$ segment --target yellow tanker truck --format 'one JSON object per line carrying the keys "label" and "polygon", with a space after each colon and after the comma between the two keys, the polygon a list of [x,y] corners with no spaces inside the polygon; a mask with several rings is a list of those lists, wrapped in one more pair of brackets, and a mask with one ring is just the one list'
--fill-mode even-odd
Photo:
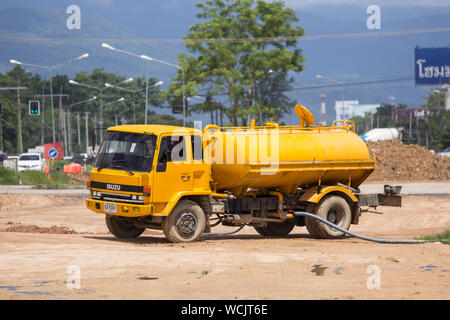
{"label": "yellow tanker truck", "polygon": [[102,139],[88,183],[90,198],[86,200],[86,208],[105,215],[107,227],[114,236],[121,239],[138,238],[147,229],[161,229],[170,242],[189,242],[197,240],[202,234],[211,232],[211,228],[218,225],[233,226],[251,225],[263,236],[287,236],[295,226],[305,226],[313,238],[339,238],[345,234],[315,219],[292,214],[297,211],[305,211],[327,220],[344,229],[358,223],[362,209],[384,205],[401,206],[401,198],[397,189],[386,187],[386,194],[361,194],[358,187],[374,170],[375,162],[363,140],[355,134],[355,124],[351,121],[336,121],[330,126],[314,125],[314,119],[310,112],[301,105],[296,105],[295,110],[299,118],[299,126],[281,126],[270,121],[263,126],[255,126],[254,120],[249,127],[220,127],[210,124],[202,130],[183,127],[159,125],[122,125],[109,128]]}

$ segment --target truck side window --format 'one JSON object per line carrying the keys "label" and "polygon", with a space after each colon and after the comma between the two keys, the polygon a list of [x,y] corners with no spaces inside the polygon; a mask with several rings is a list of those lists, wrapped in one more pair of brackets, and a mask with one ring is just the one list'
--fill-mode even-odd
{"label": "truck side window", "polygon": [[186,160],[186,147],[185,138],[182,136],[168,136],[163,138],[162,137],[156,172],[166,172],[166,166],[167,162],[171,162],[184,161]]}
{"label": "truck side window", "polygon": [[193,160],[202,160],[203,158],[203,154],[202,137],[199,135],[195,135],[191,136],[192,147],[193,155]]}

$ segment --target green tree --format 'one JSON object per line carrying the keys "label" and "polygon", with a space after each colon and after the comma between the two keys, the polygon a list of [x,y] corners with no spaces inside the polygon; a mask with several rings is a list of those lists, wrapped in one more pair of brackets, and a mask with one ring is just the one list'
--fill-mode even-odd
{"label": "green tree", "polygon": [[[258,85],[264,82],[271,70],[278,77],[282,78],[285,85],[289,82],[287,75],[290,71],[301,72],[303,68],[304,57],[301,50],[297,48],[297,39],[304,34],[304,29],[293,24],[299,21],[293,10],[285,7],[283,2],[266,2],[262,0],[210,0],[196,4],[202,10],[197,16],[202,22],[192,25],[189,33],[184,38],[184,42],[191,55],[180,53],[178,64],[185,70],[185,84],[187,96],[200,94],[211,98],[193,110],[211,112],[214,108],[227,116],[233,125],[247,125],[249,116],[259,114],[261,109],[265,115],[279,116],[283,111],[283,106],[271,104],[287,98],[275,99],[270,94],[270,90],[261,90],[258,98]],[[180,70],[169,91],[168,101],[173,106],[182,104],[182,74]]]}

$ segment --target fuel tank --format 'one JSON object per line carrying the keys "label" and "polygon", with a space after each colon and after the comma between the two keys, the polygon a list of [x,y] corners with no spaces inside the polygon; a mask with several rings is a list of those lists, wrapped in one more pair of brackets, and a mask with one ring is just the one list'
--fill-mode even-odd
{"label": "fuel tank", "polygon": [[332,126],[326,127],[312,125],[313,119],[311,114],[308,119],[301,112],[297,112],[300,118],[300,126],[282,126],[269,122],[264,126],[257,127],[253,125],[249,127],[220,128],[216,126],[209,126],[204,129],[209,140],[208,145],[205,149],[211,157],[213,184],[218,192],[229,191],[236,195],[242,195],[249,189],[258,189],[264,191],[277,189],[286,194],[294,194],[299,187],[322,185],[333,185],[340,183],[354,187],[358,187],[370,174],[374,169],[376,159],[371,159],[368,148],[363,140],[354,133],[354,122],[335,122]]}

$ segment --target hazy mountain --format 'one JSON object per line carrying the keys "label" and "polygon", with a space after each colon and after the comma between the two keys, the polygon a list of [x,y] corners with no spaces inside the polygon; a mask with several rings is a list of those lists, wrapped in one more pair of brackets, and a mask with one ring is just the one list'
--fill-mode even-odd
{"label": "hazy mountain", "polygon": [[[107,41],[119,48],[176,63],[176,54],[185,50],[181,44],[171,40],[179,39],[187,33],[191,24],[197,22],[195,0],[146,1],[92,0],[67,1],[63,0],[29,1],[23,0],[3,0],[0,4],[0,71],[4,72],[12,68],[8,61],[12,58],[26,62],[44,65],[56,64],[87,52],[91,54],[90,58],[61,68],[58,72],[73,75],[80,70],[89,71],[96,67],[103,67],[107,71],[130,75],[144,75],[144,63],[138,59],[106,50],[100,47],[101,41]],[[314,79],[315,74],[322,74],[340,81],[378,80],[395,78],[414,77],[414,46],[449,46],[449,32],[404,35],[368,37],[346,37],[338,39],[314,40],[300,40],[299,45],[307,59],[305,63],[305,71],[295,76],[295,87],[330,85],[327,81]],[[301,7],[296,12],[308,36],[336,34],[373,33],[406,30],[450,27],[450,8],[426,6],[381,7],[381,30],[368,30],[366,26],[367,12],[363,5],[339,5],[321,4]],[[372,85],[315,89],[292,91],[290,95],[311,108],[318,118],[320,103],[319,93],[326,92],[329,119],[334,117],[334,99],[358,99],[362,103],[379,103],[388,101],[389,97],[394,96],[397,103],[406,103],[413,108],[423,102],[423,98],[432,87],[415,87],[413,81]],[[70,30],[66,29],[67,5],[79,4],[82,14],[82,30]],[[153,63],[150,67],[150,76],[163,80],[167,84],[177,71],[173,68]],[[119,41],[139,38],[161,39],[147,44],[131,44]],[[63,39],[64,41],[46,43],[37,38]],[[25,37],[31,41],[19,41]]]}

